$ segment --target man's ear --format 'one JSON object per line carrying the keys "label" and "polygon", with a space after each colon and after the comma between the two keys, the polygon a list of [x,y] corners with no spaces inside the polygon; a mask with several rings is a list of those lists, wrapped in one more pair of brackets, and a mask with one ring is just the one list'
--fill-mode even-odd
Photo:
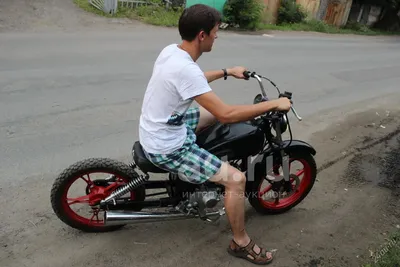
{"label": "man's ear", "polygon": [[205,38],[205,32],[204,31],[200,31],[199,36],[198,34],[200,41],[203,41]]}

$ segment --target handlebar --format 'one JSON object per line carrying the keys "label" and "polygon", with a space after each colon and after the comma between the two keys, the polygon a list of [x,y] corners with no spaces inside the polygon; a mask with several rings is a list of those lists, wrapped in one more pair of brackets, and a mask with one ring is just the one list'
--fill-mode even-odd
{"label": "handlebar", "polygon": [[243,75],[244,75],[246,79],[247,81],[250,77],[254,77],[255,73],[256,72],[251,73],[250,71],[244,71]]}
{"label": "handlebar", "polygon": [[299,121],[302,121],[302,117],[299,116],[293,106],[293,102],[291,99],[292,95],[292,93],[284,91],[286,92],[283,94],[280,93],[280,91],[274,82],[273,82],[267,78],[260,75],[256,74],[256,72],[244,71],[244,73],[243,74],[246,80],[249,80],[250,76],[252,78],[258,79],[257,80],[259,83],[263,99],[263,101],[268,101],[268,98],[266,93],[262,82],[262,78],[268,80],[277,90],[279,94],[279,97],[286,97],[291,100],[290,101],[292,103],[291,108],[291,109],[293,113]]}

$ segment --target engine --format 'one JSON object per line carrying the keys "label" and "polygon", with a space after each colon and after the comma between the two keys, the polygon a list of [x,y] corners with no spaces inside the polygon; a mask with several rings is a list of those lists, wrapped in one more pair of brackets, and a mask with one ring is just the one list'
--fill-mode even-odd
{"label": "engine", "polygon": [[189,202],[191,203],[193,207],[197,206],[204,209],[205,208],[212,208],[216,206],[220,200],[219,195],[219,193],[215,190],[211,190],[213,191],[198,191],[191,194],[189,198]]}
{"label": "engine", "polygon": [[218,189],[211,189],[207,190],[201,190],[194,192],[189,195],[188,201],[189,201],[186,208],[189,209],[195,210],[199,213],[200,217],[204,217],[206,215],[207,209],[211,209],[215,207],[220,201],[221,200],[220,195]]}

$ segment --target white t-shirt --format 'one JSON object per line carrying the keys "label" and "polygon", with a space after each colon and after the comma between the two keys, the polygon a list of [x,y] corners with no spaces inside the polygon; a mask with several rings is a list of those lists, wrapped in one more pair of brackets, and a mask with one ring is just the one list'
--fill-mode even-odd
{"label": "white t-shirt", "polygon": [[186,127],[183,120],[185,113],[192,103],[195,96],[211,91],[211,89],[203,72],[198,65],[187,52],[179,48],[177,44],[172,44],[163,49],[155,62],[152,75],[145,93],[139,125],[139,134],[140,142],[146,152],[158,154],[165,154],[170,153],[182,146],[186,138]]}

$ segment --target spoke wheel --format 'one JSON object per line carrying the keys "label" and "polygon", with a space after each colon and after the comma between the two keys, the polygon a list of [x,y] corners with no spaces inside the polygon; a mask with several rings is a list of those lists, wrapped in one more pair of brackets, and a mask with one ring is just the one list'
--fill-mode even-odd
{"label": "spoke wheel", "polygon": [[[314,185],[316,177],[316,164],[314,158],[310,154],[300,151],[295,151],[289,154],[290,162],[289,169],[292,192],[288,193],[284,190],[283,185],[282,168],[279,166],[275,166],[273,170],[279,170],[279,174],[271,174],[280,177],[276,183],[281,186],[272,185],[265,177],[257,177],[255,182],[250,184],[251,190],[255,194],[250,194],[249,201],[252,206],[260,213],[267,214],[279,214],[287,211],[299,204],[308,194]],[[299,162],[302,166],[297,168],[292,167],[294,162]],[[267,184],[265,188],[262,185]]]}
{"label": "spoke wheel", "polygon": [[[103,214],[104,210],[100,209],[99,205],[100,201],[106,198],[116,189],[126,184],[137,175],[130,167],[123,163],[109,159],[99,158],[101,159],[89,159],[78,162],[68,168],[60,174],[53,185],[51,199],[53,209],[56,214],[63,222],[72,227],[83,231],[92,232],[101,232],[119,229],[124,225],[110,226],[104,226]],[[131,200],[143,201],[145,197],[145,190],[142,186],[119,198],[127,198]],[[83,182],[83,186],[78,187],[78,196],[70,197],[69,194],[72,187],[77,181]],[[79,214],[82,209],[75,210],[73,209],[80,204],[85,208],[89,208],[89,213],[87,216]],[[94,177],[99,174],[105,175],[104,179],[95,179]]]}

